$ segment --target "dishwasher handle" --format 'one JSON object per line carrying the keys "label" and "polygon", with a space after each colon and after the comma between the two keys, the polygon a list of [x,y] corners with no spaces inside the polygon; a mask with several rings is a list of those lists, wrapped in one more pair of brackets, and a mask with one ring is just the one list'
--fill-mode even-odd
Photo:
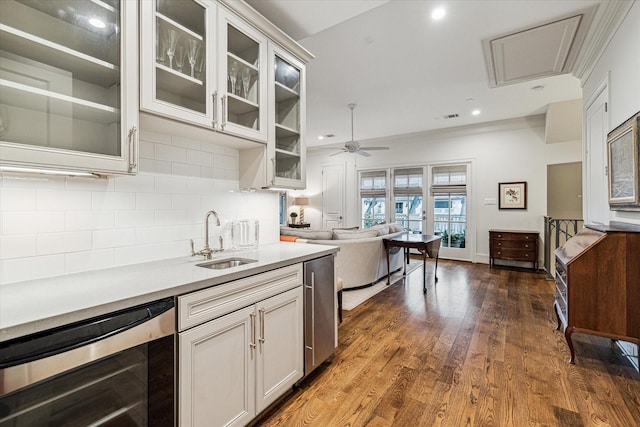
{"label": "dishwasher handle", "polygon": [[93,318],[8,341],[0,343],[0,369],[3,369],[43,359],[103,340],[143,324],[174,308],[175,304],[173,298],[167,298],[162,300]]}

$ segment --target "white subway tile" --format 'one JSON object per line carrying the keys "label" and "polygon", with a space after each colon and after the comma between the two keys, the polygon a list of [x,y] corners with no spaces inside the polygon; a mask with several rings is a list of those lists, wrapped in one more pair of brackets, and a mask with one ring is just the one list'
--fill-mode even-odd
{"label": "white subway tile", "polygon": [[171,174],[171,162],[154,160],[140,158],[139,161],[140,166],[139,171],[143,172],[155,174]]}
{"label": "white subway tile", "polygon": [[137,193],[136,196],[136,209],[170,209],[172,206],[172,194],[145,193]]}
{"label": "white subway tile", "polygon": [[91,198],[92,192],[86,191],[60,191],[38,190],[37,193],[37,210],[61,210],[65,211],[78,210],[84,210],[91,209]]}
{"label": "white subway tile", "polygon": [[171,144],[171,136],[167,134],[162,133],[157,133],[142,129],[140,131],[140,140],[150,142],[156,143]]}
{"label": "white subway tile", "polygon": [[214,157],[214,168],[234,169],[238,169],[238,158],[233,157],[225,155],[217,154]]}
{"label": "white subway tile", "polygon": [[171,240],[176,241],[203,238],[204,228],[203,226],[204,222],[204,214],[202,218],[202,223],[185,225],[173,226],[171,228]]}
{"label": "white subway tile", "polygon": [[155,176],[155,193],[186,193],[186,184],[187,180],[181,177],[167,176]]}
{"label": "white subway tile", "polygon": [[199,148],[203,151],[205,151],[216,154],[225,154],[225,148],[224,146],[209,143],[205,144],[202,144],[201,148]]}
{"label": "white subway tile", "polygon": [[155,259],[164,259],[187,256],[190,255],[190,246],[189,242],[183,242],[172,242],[162,243],[154,245],[154,255]]}
{"label": "white subway tile", "polygon": [[239,158],[239,150],[225,146],[224,148],[224,152],[223,153],[228,156],[236,158]]}
{"label": "white subway tile", "polygon": [[28,257],[37,256],[37,234],[22,234],[20,235],[4,235],[0,236],[0,259],[8,259]]}
{"label": "white subway tile", "polygon": [[65,176],[28,174],[5,172],[0,172],[0,187],[11,188],[36,189],[41,189],[60,190],[65,188]]}
{"label": "white subway tile", "polygon": [[199,195],[181,194],[172,194],[172,209],[200,210],[202,205],[201,204],[201,198]]}
{"label": "white subway tile", "polygon": [[118,228],[138,227],[153,226],[155,219],[154,210],[117,210],[115,213],[115,227]]}
{"label": "white subway tile", "polygon": [[1,284],[44,278],[61,275],[65,273],[65,260],[64,255],[49,255],[47,256],[41,256],[4,260],[0,262],[0,278]]}
{"label": "white subway tile", "polygon": [[135,176],[130,176],[118,177],[115,181],[115,192],[154,192],[154,177],[151,175],[137,175]]}
{"label": "white subway tile", "polygon": [[228,181],[238,181],[239,179],[239,173],[237,169],[232,170],[228,169],[226,169],[225,172],[225,179]]}
{"label": "white subway tile", "polygon": [[203,167],[205,166],[201,167],[200,176],[203,178],[208,178],[213,179],[214,177],[214,169],[210,167]]}
{"label": "white subway tile", "polygon": [[173,136],[171,142],[172,145],[188,149],[197,150],[201,150],[201,146],[206,143],[199,141],[181,137]]}
{"label": "white subway tile", "polygon": [[213,153],[210,153],[202,151],[191,150],[187,150],[187,163],[193,165],[213,167],[214,161],[214,157]]}
{"label": "white subway tile", "polygon": [[65,230],[65,213],[61,211],[28,211],[24,212],[5,212],[2,216],[2,234],[8,235],[11,234],[22,234],[46,232],[60,232]]}
{"label": "white subway tile", "polygon": [[155,210],[155,225],[179,225],[187,223],[186,210],[182,209],[174,209],[170,210]]}
{"label": "white subway tile", "polygon": [[203,179],[189,179],[187,182],[187,188],[186,193],[191,194],[197,194],[204,195],[213,193],[214,189],[214,185],[212,179],[207,179],[201,178]]}
{"label": "white subway tile", "polygon": [[139,158],[154,159],[155,157],[155,144],[151,142],[140,140],[139,143]]}
{"label": "white subway tile", "polygon": [[0,190],[0,210],[4,212],[13,211],[23,211],[34,210],[36,207],[36,189],[12,188],[1,187]]}
{"label": "white subway tile", "polygon": [[66,267],[66,273],[72,273],[115,267],[115,260],[114,249],[104,249],[102,250],[98,250],[78,252],[70,253],[65,255]]}
{"label": "white subway tile", "polygon": [[107,192],[102,193],[98,192],[92,192],[92,210],[120,210],[133,209],[135,206],[135,194],[131,193]]}
{"label": "white subway tile", "polygon": [[169,145],[161,144],[156,144],[155,149],[155,160],[161,160],[175,162],[186,163],[186,149],[179,147]]}
{"label": "white subway tile", "polygon": [[136,237],[135,229],[120,229],[98,230],[92,232],[93,242],[93,249],[117,248],[135,245]]}
{"label": "white subway tile", "polygon": [[[226,175],[226,171],[225,169],[220,167],[221,168],[214,168],[213,174],[214,172],[214,178],[216,181],[223,180],[224,180]],[[219,187],[217,181],[213,187],[217,189]]]}
{"label": "white subway tile", "polygon": [[152,227],[143,227],[136,229],[136,242],[138,245],[162,242],[167,242],[172,240],[172,227],[168,226],[156,226]]}
{"label": "white subway tile", "polygon": [[92,231],[78,231],[76,232],[48,233],[37,234],[37,251],[38,255],[46,255],[62,253],[75,252],[91,250],[92,246]]}
{"label": "white subway tile", "polygon": [[116,265],[125,265],[148,262],[156,260],[154,252],[154,244],[149,244],[147,245],[140,245],[116,248],[115,251],[115,261]]}
{"label": "white subway tile", "polygon": [[172,175],[176,176],[189,177],[200,177],[200,166],[191,165],[182,163],[172,163]]}
{"label": "white subway tile", "polygon": [[65,213],[65,226],[67,231],[96,230],[113,228],[115,223],[115,214],[113,210],[98,210],[94,211],[70,211]]}

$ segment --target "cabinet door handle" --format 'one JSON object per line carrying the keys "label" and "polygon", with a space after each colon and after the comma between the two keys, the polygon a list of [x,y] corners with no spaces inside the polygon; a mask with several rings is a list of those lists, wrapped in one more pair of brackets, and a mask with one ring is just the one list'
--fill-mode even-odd
{"label": "cabinet door handle", "polygon": [[131,173],[137,171],[136,152],[136,143],[137,129],[134,125],[128,132],[129,155],[129,159],[128,172]]}
{"label": "cabinet door handle", "polygon": [[215,90],[212,94],[212,118],[213,116],[212,124],[214,129],[217,130],[218,125],[217,116],[217,94],[219,93]]}
{"label": "cabinet door handle", "polygon": [[251,349],[255,349],[256,347],[256,332],[255,317],[255,313],[250,313],[251,330],[251,334],[252,340],[249,344]]}
{"label": "cabinet door handle", "polygon": [[221,98],[222,108],[222,119],[221,128],[223,131],[227,123],[228,117],[227,95],[223,95]]}
{"label": "cabinet door handle", "polygon": [[271,183],[271,185],[275,185],[276,167],[276,163],[275,158],[272,157],[271,159],[272,165]]}
{"label": "cabinet door handle", "polygon": [[[315,272],[312,271],[311,274],[311,323],[311,340],[314,350],[316,345],[315,338],[315,297]],[[315,358],[315,350],[312,352],[312,365],[314,366],[316,365]]]}
{"label": "cabinet door handle", "polygon": [[265,342],[265,333],[264,329],[265,319],[265,309],[260,307],[259,311],[260,319],[259,318],[260,324],[260,336],[257,340],[262,344],[266,343]]}

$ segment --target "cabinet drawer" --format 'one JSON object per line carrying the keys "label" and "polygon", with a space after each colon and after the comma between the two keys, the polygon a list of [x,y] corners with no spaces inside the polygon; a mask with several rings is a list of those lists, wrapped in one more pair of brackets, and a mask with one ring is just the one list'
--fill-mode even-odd
{"label": "cabinet drawer", "polygon": [[233,281],[178,297],[178,330],[180,331],[232,312],[303,284],[303,267],[300,263]]}
{"label": "cabinet drawer", "polygon": [[520,233],[498,232],[490,232],[490,236],[491,240],[504,240],[531,241],[536,242],[538,235],[535,233]]}
{"label": "cabinet drawer", "polygon": [[501,248],[508,249],[506,248],[523,249],[535,249],[536,243],[531,241],[509,240],[499,240],[497,241],[492,241],[491,244],[492,248],[496,250]]}
{"label": "cabinet drawer", "polygon": [[505,248],[498,248],[493,251],[493,257],[498,258],[515,260],[528,261],[536,261],[536,251],[534,250],[519,249]]}

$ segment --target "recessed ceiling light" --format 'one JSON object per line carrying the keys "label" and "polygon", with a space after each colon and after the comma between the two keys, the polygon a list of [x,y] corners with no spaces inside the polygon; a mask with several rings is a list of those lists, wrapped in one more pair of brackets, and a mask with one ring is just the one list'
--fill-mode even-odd
{"label": "recessed ceiling light", "polygon": [[533,87],[532,86],[531,90],[537,92],[544,90],[545,87],[542,85],[537,85]]}
{"label": "recessed ceiling light", "polygon": [[105,28],[106,26],[104,22],[97,18],[92,18],[88,20],[90,24],[97,28]]}
{"label": "recessed ceiling light", "polygon": [[480,114],[482,112],[478,109],[474,109],[471,113],[472,115],[476,116]]}
{"label": "recessed ceiling light", "polygon": [[327,139],[327,138],[331,138],[335,137],[335,134],[324,134],[326,135],[321,135],[317,138],[320,140]]}
{"label": "recessed ceiling light", "polygon": [[443,7],[439,7],[435,9],[432,12],[431,16],[433,20],[440,20],[445,16],[446,12],[444,8]]}

